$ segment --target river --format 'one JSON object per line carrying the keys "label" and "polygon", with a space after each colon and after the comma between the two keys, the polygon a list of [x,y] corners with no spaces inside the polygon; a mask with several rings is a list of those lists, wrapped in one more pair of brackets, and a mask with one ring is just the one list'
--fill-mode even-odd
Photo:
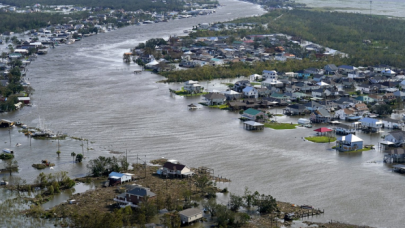
{"label": "river", "polygon": [[[381,227],[402,227],[405,221],[402,215],[402,206],[405,202],[400,193],[405,186],[404,177],[394,173],[382,163],[383,154],[377,150],[354,154],[341,154],[329,149],[332,145],[316,144],[304,141],[300,138],[313,134],[313,129],[281,130],[266,129],[262,132],[251,132],[243,130],[236,113],[205,108],[190,112],[186,105],[199,102],[201,98],[187,98],[170,95],[169,88],[178,89],[182,84],[167,84],[157,83],[163,77],[147,72],[134,76],[133,70],[139,68],[134,64],[128,65],[122,62],[122,54],[147,39],[159,37],[167,38],[171,35],[183,35],[182,31],[200,23],[214,22],[263,13],[260,7],[248,3],[229,0],[222,0],[221,4],[226,5],[212,15],[149,25],[133,26],[87,38],[73,45],[59,46],[31,64],[28,74],[32,87],[36,90],[32,97],[34,105],[13,113],[1,114],[0,118],[19,120],[30,126],[38,126],[39,118],[50,128],[73,136],[88,138],[94,150],[85,153],[86,158],[82,164],[73,164],[70,152],[82,152],[81,142],[74,140],[61,141],[61,157],[56,158],[57,141],[32,140],[31,148],[27,138],[14,129],[10,132],[11,144],[8,130],[0,130],[0,137],[5,146],[14,149],[21,168],[19,175],[31,182],[40,172],[30,167],[32,163],[47,159],[57,164],[54,170],[45,170],[46,173],[65,169],[73,177],[87,174],[86,161],[99,155],[110,156],[109,150],[123,151],[128,150],[128,160],[135,162],[138,155],[143,161],[163,157],[176,159],[191,167],[206,166],[213,168],[216,174],[233,180],[228,186],[231,192],[243,194],[245,186],[265,194],[271,194],[279,200],[300,204],[309,204],[326,210],[324,215],[311,218],[315,221],[337,220],[343,222]],[[219,83],[231,80],[202,82],[205,88],[223,90],[226,86]],[[380,136],[358,134],[368,144],[376,144]],[[277,117],[277,121],[296,122],[295,118]],[[23,144],[18,148],[14,146],[17,142]]]}

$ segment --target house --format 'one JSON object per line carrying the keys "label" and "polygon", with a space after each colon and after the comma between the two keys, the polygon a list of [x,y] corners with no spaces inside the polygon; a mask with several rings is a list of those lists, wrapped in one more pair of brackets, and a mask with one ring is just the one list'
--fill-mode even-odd
{"label": "house", "polygon": [[150,198],[154,198],[156,195],[155,193],[151,192],[149,188],[142,187],[142,186],[135,185],[133,186],[127,186],[131,189],[128,190],[127,189],[125,193],[119,194],[115,199],[114,197],[114,201],[118,202],[119,206],[123,208],[127,206],[136,207],[134,208],[139,207],[141,203]]}
{"label": "house", "polygon": [[374,94],[370,94],[367,96],[373,100],[367,100],[369,101],[365,103],[371,102],[369,103],[376,102],[380,102],[384,101],[384,96],[382,95]]}
{"label": "house", "polygon": [[263,112],[262,111],[251,108],[250,108],[246,110],[245,110],[242,115],[241,117],[244,118],[254,121],[265,120],[269,119],[268,118],[268,116]]}
{"label": "house", "polygon": [[225,104],[226,100],[226,96],[222,94],[218,93],[210,93],[203,95],[206,104],[210,106],[213,105],[221,105]]}
{"label": "house", "polygon": [[355,134],[356,134],[356,132],[354,128],[348,125],[344,124],[338,124],[336,125],[335,125],[334,129],[336,134],[342,135]]}
{"label": "house", "polygon": [[262,75],[264,79],[273,79],[277,80],[278,76],[276,71],[274,70],[263,70]]}
{"label": "house", "polygon": [[198,84],[200,83],[197,81],[189,80],[184,83],[184,87],[183,87],[186,92],[187,90],[187,92],[192,94],[194,93],[198,93],[202,92],[202,86]]}
{"label": "house", "polygon": [[110,183],[110,186],[114,186],[115,185],[120,184],[131,181],[133,175],[125,173],[111,172],[109,175],[108,179]]}
{"label": "house", "polygon": [[401,146],[405,141],[405,132],[401,130],[396,130],[398,131],[393,131],[389,133],[389,134],[384,137],[384,141],[390,142],[397,146]]}
{"label": "house", "polygon": [[342,152],[349,151],[353,151],[363,149],[363,140],[360,138],[352,134],[348,134],[350,135],[339,137],[336,142],[336,149]]}
{"label": "house", "polygon": [[356,100],[369,104],[367,103],[371,103],[375,102],[375,100],[369,96],[365,95],[363,96],[359,96],[355,98]]}
{"label": "house", "polygon": [[325,72],[321,69],[313,68],[307,68],[309,69],[305,69],[304,72],[305,73],[313,75],[319,74],[323,74]]}
{"label": "house", "polygon": [[405,101],[405,92],[400,91],[396,91],[393,93],[395,97],[402,100],[403,101]]}
{"label": "house", "polygon": [[366,118],[359,119],[361,124],[362,130],[374,132],[379,132],[381,130],[383,123],[380,121],[376,119],[366,117]]}
{"label": "house", "polygon": [[[395,162],[396,163],[404,163],[405,161],[405,149],[401,148],[395,148],[388,150],[384,151],[384,162],[389,163]],[[388,142],[383,142],[386,143]]]}
{"label": "house", "polygon": [[384,64],[380,64],[380,65],[373,66],[373,71],[379,73],[387,69],[390,69],[390,66]]}
{"label": "house", "polygon": [[241,93],[239,93],[233,90],[228,90],[222,93],[226,98],[228,100],[233,100],[241,98],[242,94],[241,96]]}
{"label": "house", "polygon": [[360,116],[364,115],[364,114],[369,112],[369,110],[366,104],[362,103],[357,103],[359,104],[355,104],[354,108]]}
{"label": "house", "polygon": [[191,176],[194,174],[189,168],[182,164],[178,164],[167,161],[162,167],[163,168],[158,169],[157,174],[160,175],[168,176],[169,175],[182,177],[187,176]]}
{"label": "house", "polygon": [[181,220],[182,224],[187,224],[192,222],[197,221],[203,218],[203,213],[201,209],[195,208],[191,208],[184,210],[179,212],[179,213]]}
{"label": "house", "polygon": [[237,81],[234,85],[234,90],[237,92],[242,92],[244,88],[252,86],[251,85],[249,80],[240,80],[242,81]]}
{"label": "house", "polygon": [[288,105],[284,111],[286,114],[291,115],[299,115],[304,114],[306,110],[306,106],[301,104],[291,104],[293,105]]}
{"label": "house", "polygon": [[337,66],[334,64],[327,64],[324,68],[325,74],[335,74],[338,70]]}
{"label": "house", "polygon": [[342,65],[338,67],[338,70],[343,74],[347,74],[352,72],[356,70],[358,68],[356,68],[352,66],[344,65]]}
{"label": "house", "polygon": [[242,90],[244,91],[242,91],[244,96],[248,98],[255,98],[257,99],[259,95],[259,93],[257,89],[253,87],[247,87]]}
{"label": "house", "polygon": [[405,126],[404,121],[399,119],[400,120],[396,119],[387,118],[383,119],[382,120],[383,126],[381,127],[386,128],[397,129],[401,129]]}
{"label": "house", "polygon": [[347,117],[352,117],[357,116],[357,112],[351,108],[350,109],[346,108],[342,109],[339,109],[339,110],[335,112],[335,118],[342,119],[340,120],[345,120],[349,118]]}
{"label": "house", "polygon": [[319,109],[312,111],[311,116],[310,114],[310,119],[312,123],[326,123],[330,121],[332,117],[328,110],[327,110],[324,108],[319,108]]}
{"label": "house", "polygon": [[258,74],[254,74],[249,76],[249,80],[252,82],[255,81],[262,80],[263,76]]}

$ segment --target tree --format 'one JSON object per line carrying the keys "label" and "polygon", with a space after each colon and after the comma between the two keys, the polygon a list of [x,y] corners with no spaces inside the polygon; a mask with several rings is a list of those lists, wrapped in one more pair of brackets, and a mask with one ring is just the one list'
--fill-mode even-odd
{"label": "tree", "polygon": [[73,158],[73,162],[75,159],[76,153],[74,152],[72,152],[71,155]]}
{"label": "tree", "polygon": [[76,162],[80,162],[78,163],[82,162],[84,156],[81,154],[77,154],[76,157]]}
{"label": "tree", "polygon": [[232,194],[230,196],[230,200],[229,205],[230,203],[230,209],[233,211],[237,212],[242,205],[243,207],[243,198],[239,196]]}
{"label": "tree", "polygon": [[13,160],[9,159],[11,160],[6,160],[4,164],[6,165],[4,165],[5,171],[6,169],[9,173],[11,177],[13,171],[18,171],[18,162],[15,160]]}
{"label": "tree", "polygon": [[61,151],[58,150],[56,153],[58,156],[59,158]]}
{"label": "tree", "polygon": [[275,198],[274,198],[270,195],[266,195],[263,194],[256,200],[255,205],[256,206],[257,206],[260,213],[271,213],[277,209],[277,203]]}

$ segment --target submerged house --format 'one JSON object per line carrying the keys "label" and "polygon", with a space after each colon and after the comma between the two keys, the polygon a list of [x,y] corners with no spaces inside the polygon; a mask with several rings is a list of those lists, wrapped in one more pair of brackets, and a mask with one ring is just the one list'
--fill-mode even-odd
{"label": "submerged house", "polygon": [[336,149],[342,152],[349,151],[353,151],[363,149],[363,140],[360,138],[352,134],[348,134],[350,135],[339,137],[336,142]]}
{"label": "submerged house", "polygon": [[205,101],[207,105],[211,106],[212,105],[221,105],[225,104],[226,100],[227,99],[225,95],[218,93],[208,93],[203,96]]}
{"label": "submerged house", "polygon": [[372,132],[379,132],[381,129],[383,125],[383,123],[377,119],[370,118],[366,117],[368,118],[364,118],[360,119],[361,124],[362,128],[362,130]]}
{"label": "submerged house", "polygon": [[267,115],[263,112],[262,111],[251,108],[245,110],[242,115],[241,117],[244,118],[255,121],[263,120],[267,120]]}

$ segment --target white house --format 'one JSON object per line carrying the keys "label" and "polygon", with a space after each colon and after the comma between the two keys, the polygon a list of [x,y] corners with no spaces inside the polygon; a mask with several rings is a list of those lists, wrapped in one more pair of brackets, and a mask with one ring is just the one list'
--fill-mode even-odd
{"label": "white house", "polygon": [[202,88],[198,81],[189,80],[184,83],[184,88],[183,86],[184,90],[185,90],[190,93],[200,93]]}
{"label": "white house", "polygon": [[394,128],[398,129],[402,129],[405,126],[403,121],[401,120],[394,119],[388,118],[384,119],[382,119],[383,127],[386,128],[390,128],[394,129]]}
{"label": "white house", "polygon": [[254,75],[250,75],[249,78],[249,79],[251,82],[260,80],[264,77],[262,75],[256,74],[252,74]]}
{"label": "white house", "polygon": [[165,175],[184,176],[189,176],[193,175],[193,173],[189,168],[184,165],[180,164],[176,164],[171,162],[166,162],[163,166],[163,167],[158,170],[157,169],[157,174],[161,175]]}
{"label": "white house", "polygon": [[360,138],[352,134],[348,134],[350,135],[339,137],[336,142],[336,149],[343,152],[346,151],[353,151],[363,149],[363,140]]}
{"label": "white house", "polygon": [[392,70],[388,69],[384,69],[386,70],[381,71],[382,74],[386,76],[395,76],[396,74],[396,72]]}
{"label": "white house", "polygon": [[259,94],[257,89],[253,87],[247,87],[243,89],[243,93],[245,97],[252,98],[258,98]]}
{"label": "white house", "polygon": [[110,182],[110,185],[118,184],[122,184],[122,183],[131,181],[133,175],[125,173],[111,172],[108,178]]}
{"label": "white house", "polygon": [[381,129],[383,125],[383,123],[377,119],[370,118],[366,117],[368,118],[364,118],[360,119],[361,125],[363,129],[367,129],[372,131],[375,132],[379,132]]}
{"label": "white house", "polygon": [[349,109],[345,108],[344,109],[340,109],[336,111],[335,112],[335,118],[338,118],[342,120],[346,120],[348,117],[352,117],[357,116],[357,111],[356,113],[353,109]]}
{"label": "white house", "polygon": [[190,208],[179,212],[180,218],[181,218],[182,224],[188,224],[188,223],[196,221],[203,218],[203,213],[201,209],[195,208]]}
{"label": "white house", "polygon": [[274,70],[263,70],[262,74],[264,79],[272,79],[277,80],[278,78],[277,72]]}

